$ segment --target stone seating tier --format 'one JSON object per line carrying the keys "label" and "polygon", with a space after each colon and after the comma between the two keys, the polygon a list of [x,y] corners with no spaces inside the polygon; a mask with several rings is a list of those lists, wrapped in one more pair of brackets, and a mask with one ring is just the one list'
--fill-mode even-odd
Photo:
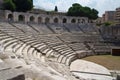
{"label": "stone seating tier", "polygon": [[[102,50],[100,49],[104,49],[103,50],[104,53],[105,49],[102,48],[105,48],[106,48],[106,51],[109,50],[105,47],[107,45],[101,45],[103,46],[97,45],[92,44],[94,43],[101,41],[102,39],[100,35],[98,34],[92,34],[93,32],[96,33],[97,33],[97,29],[93,26],[92,25],[88,26],[87,24],[78,25],[78,24],[41,24],[30,24],[14,23],[0,22],[0,28],[2,32],[6,33],[4,34],[9,36],[4,37],[4,35],[2,34],[1,35],[2,38],[0,39],[4,39],[2,41],[6,43],[4,44],[7,49],[12,48],[16,55],[20,55],[24,57],[25,59],[29,59],[40,58],[41,55],[44,55],[49,56],[57,53],[57,58],[58,62],[61,62],[66,63],[66,60],[68,60],[70,56],[71,57],[70,59],[74,58],[76,51],[85,50],[89,50],[93,49],[96,52],[101,52]],[[90,45],[87,46],[83,43],[87,43],[91,43],[91,45]],[[60,34],[58,35],[52,35],[54,34]],[[90,46],[93,45],[94,48],[93,48]],[[92,33],[91,34],[87,34],[90,33]],[[65,58],[67,57],[68,59]],[[17,44],[18,42],[18,46]],[[88,53],[87,55],[89,55]],[[37,54],[38,53],[40,54]]]}

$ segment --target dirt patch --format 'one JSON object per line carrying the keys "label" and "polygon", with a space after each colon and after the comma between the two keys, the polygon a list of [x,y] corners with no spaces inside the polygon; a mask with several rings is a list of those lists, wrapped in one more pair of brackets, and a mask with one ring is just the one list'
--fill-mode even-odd
{"label": "dirt patch", "polygon": [[120,56],[116,56],[106,55],[100,55],[96,56],[92,56],[84,58],[82,59],[85,60],[89,61],[94,62],[103,66],[109,69],[110,70],[120,70]]}

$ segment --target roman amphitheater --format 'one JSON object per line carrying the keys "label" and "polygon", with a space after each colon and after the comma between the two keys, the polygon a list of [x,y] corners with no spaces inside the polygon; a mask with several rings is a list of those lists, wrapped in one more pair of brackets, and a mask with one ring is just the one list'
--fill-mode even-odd
{"label": "roman amphitheater", "polygon": [[[75,64],[73,63],[79,59],[89,56],[105,54],[119,55],[120,49],[119,40],[120,42],[120,29],[119,25],[107,27],[96,27],[95,23],[90,23],[89,19],[85,17],[69,17],[64,15],[66,14],[62,13],[56,13],[42,12],[25,12],[27,13],[21,12],[13,12],[5,10],[0,10],[0,80],[112,80],[116,78],[112,77],[109,71],[109,70],[104,67],[94,63],[85,61],[83,60],[79,60],[80,64]],[[76,69],[76,67],[80,67],[80,71]]]}

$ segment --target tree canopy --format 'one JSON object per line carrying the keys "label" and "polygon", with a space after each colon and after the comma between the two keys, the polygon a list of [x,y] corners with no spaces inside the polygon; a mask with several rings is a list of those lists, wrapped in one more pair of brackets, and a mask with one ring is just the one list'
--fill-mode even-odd
{"label": "tree canopy", "polygon": [[81,5],[77,3],[72,4],[72,7],[69,8],[67,14],[69,16],[74,16],[87,17],[90,19],[97,19],[98,17],[98,11],[96,9],[92,9],[89,7],[84,7]]}
{"label": "tree canopy", "polygon": [[8,10],[21,12],[25,12],[32,9],[33,8],[33,4],[32,0],[4,0],[4,2],[3,6],[5,10]]}
{"label": "tree canopy", "polygon": [[3,8],[4,7],[3,9],[8,10],[14,11],[16,9],[16,5],[14,4],[12,0],[4,0]]}

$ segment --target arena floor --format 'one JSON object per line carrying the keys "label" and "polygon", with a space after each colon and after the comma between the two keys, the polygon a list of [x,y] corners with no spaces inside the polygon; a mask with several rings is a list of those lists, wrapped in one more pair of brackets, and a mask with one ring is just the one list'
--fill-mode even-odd
{"label": "arena floor", "polygon": [[106,55],[99,55],[97,56],[92,56],[84,58],[82,59],[84,60],[91,61],[96,63],[102,65],[110,70],[120,70],[120,56],[116,56]]}

